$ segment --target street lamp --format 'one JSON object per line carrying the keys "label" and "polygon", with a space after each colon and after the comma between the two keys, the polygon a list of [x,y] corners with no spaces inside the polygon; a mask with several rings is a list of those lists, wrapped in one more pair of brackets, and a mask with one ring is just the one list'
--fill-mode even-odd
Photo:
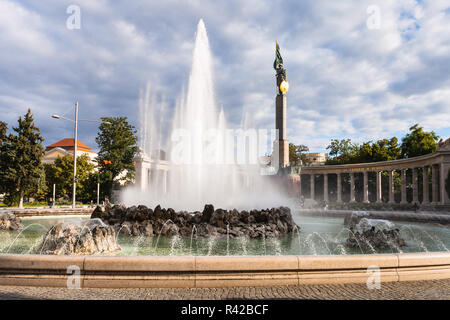
{"label": "street lamp", "polygon": [[78,119],[78,102],[75,102],[75,120],[74,120],[57,115],[52,115],[52,118],[57,119],[61,119],[69,121],[74,123],[74,154],[73,175],[73,191],[72,204],[72,208],[75,208],[76,200],[76,183],[77,167],[76,169],[77,163],[77,143],[78,127],[78,123],[79,121],[88,122],[95,122],[102,123],[102,121],[98,120],[96,120]]}

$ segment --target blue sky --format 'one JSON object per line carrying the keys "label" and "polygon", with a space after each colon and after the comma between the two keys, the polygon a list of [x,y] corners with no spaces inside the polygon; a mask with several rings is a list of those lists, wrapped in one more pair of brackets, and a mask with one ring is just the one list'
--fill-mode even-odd
{"label": "blue sky", "polygon": [[[100,0],[64,1],[58,0],[36,1],[0,1],[0,119],[14,125],[18,117],[31,108],[48,144],[73,135],[70,123],[51,119],[52,114],[72,115],[74,101],[80,101],[80,118],[96,119],[105,116],[127,116],[136,127],[139,122],[138,107],[139,91],[149,82],[153,92],[168,105],[163,126],[170,127],[171,111],[189,75],[196,25],[201,17],[205,22],[214,59],[214,72],[217,105],[223,106],[228,120],[236,128],[246,112],[255,127],[271,129],[274,124],[274,41],[278,38],[287,71],[290,88],[288,95],[288,138],[291,142],[308,145],[312,151],[324,151],[331,138],[348,138],[358,142],[394,136],[402,137],[411,125],[417,123],[447,139],[450,135],[450,3],[442,0],[424,1],[396,0],[374,1],[260,1],[114,1]],[[66,27],[67,7],[73,3],[81,8],[81,30],[70,30]],[[96,124],[85,123],[80,125],[80,140],[95,148]],[[366,11],[373,4],[380,9],[380,29],[369,29],[366,22],[372,15]]]}

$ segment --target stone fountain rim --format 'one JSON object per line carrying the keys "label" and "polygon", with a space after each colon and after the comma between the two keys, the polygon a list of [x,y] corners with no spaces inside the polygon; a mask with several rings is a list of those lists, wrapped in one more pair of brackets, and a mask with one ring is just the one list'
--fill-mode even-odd
{"label": "stone fountain rim", "polygon": [[278,286],[285,285],[355,283],[366,283],[372,274],[368,271],[369,267],[380,267],[380,282],[450,279],[450,252],[430,252],[424,253],[380,254],[360,254],[344,256],[175,256],[164,256],[65,256],[43,255],[0,254],[0,285],[45,286],[66,287],[72,273],[67,271],[67,267],[79,267],[81,287],[101,288],[184,287]]}

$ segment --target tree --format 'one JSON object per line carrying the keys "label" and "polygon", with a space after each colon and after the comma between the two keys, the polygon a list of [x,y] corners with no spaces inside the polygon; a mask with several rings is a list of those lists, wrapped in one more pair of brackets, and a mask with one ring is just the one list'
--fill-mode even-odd
{"label": "tree", "polygon": [[[53,191],[53,184],[56,184],[56,197],[66,196],[71,198],[73,194],[73,155],[65,155],[67,156],[57,158],[53,164],[47,165],[45,166],[47,190],[52,193]],[[76,193],[77,197],[81,197],[81,199],[86,201],[86,194],[92,193],[87,183],[92,172],[94,171],[95,167],[92,163],[89,156],[85,154],[77,157],[77,189]],[[92,195],[88,198],[92,198]]]}
{"label": "tree", "polygon": [[0,145],[5,138],[6,138],[7,128],[7,123],[0,121]]}
{"label": "tree", "polygon": [[45,170],[44,166],[42,166],[39,173],[39,178],[36,186],[33,188],[25,192],[26,197],[33,197],[39,201],[45,201],[46,198],[48,194],[48,187],[46,183],[46,177]]}
{"label": "tree", "polygon": [[395,160],[401,158],[401,149],[398,143],[398,138],[394,137],[390,139],[381,139],[374,143],[370,141],[364,143],[360,146],[355,154],[355,158],[357,163],[361,163],[383,161]]}
{"label": "tree", "polygon": [[4,141],[6,137],[7,128],[7,124],[4,122],[0,121],[0,171],[0,194],[4,192],[5,190],[5,182],[3,178],[3,174],[2,174],[5,170],[6,159],[5,159],[3,150],[2,146]]}
{"label": "tree", "polygon": [[99,128],[99,132],[96,141],[100,149],[98,156],[98,160],[100,167],[100,179],[103,191],[107,190],[107,195],[111,196],[113,185],[119,179],[127,183],[134,178],[134,170],[133,159],[137,149],[137,139],[135,127],[129,124],[126,117],[107,117],[102,119],[102,123]]}
{"label": "tree", "polygon": [[330,150],[329,153],[330,157],[325,164],[337,164],[354,163],[355,159],[355,155],[359,147],[357,144],[351,142],[351,139],[342,139],[340,140],[336,139],[332,139],[330,143],[326,148]]}
{"label": "tree", "polygon": [[37,187],[41,177],[42,169],[41,161],[44,154],[43,141],[39,128],[35,126],[33,116],[29,108],[24,118],[19,117],[18,122],[18,127],[12,128],[16,135],[12,134],[8,135],[2,143],[1,148],[2,159],[1,182],[6,190],[7,196],[11,205],[19,201],[19,207],[23,209],[23,200],[25,192]]}
{"label": "tree", "polygon": [[289,145],[289,157],[291,164],[295,165],[300,163],[301,160],[304,164],[306,161],[307,163],[306,158],[304,153],[309,151],[308,147],[304,145],[295,145],[291,143]]}
{"label": "tree", "polygon": [[428,132],[424,131],[423,128],[418,125],[420,124],[416,124],[409,128],[410,133],[406,134],[406,136],[402,139],[401,150],[401,154],[403,158],[409,158],[423,155],[435,152],[437,151],[437,142],[439,138],[434,131]]}

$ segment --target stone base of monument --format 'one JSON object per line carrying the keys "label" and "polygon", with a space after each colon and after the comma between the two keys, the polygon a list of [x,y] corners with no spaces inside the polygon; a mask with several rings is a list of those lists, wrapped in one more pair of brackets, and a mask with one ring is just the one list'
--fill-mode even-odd
{"label": "stone base of monument", "polygon": [[14,214],[10,213],[1,213],[0,216],[0,230],[17,230],[23,228],[23,226],[21,222],[21,219],[15,216]]}
{"label": "stone base of monument", "polygon": [[52,227],[44,236],[41,244],[36,251],[40,254],[65,255],[88,255],[110,253],[117,251],[121,249],[116,240],[116,232],[111,226],[105,225],[100,219],[92,219],[85,222],[76,223],[72,222],[58,224]]}
{"label": "stone base of monument", "polygon": [[176,212],[172,208],[165,209],[158,206],[154,209],[143,206],[133,206],[128,208],[116,205],[116,206],[97,207],[90,218],[97,218],[114,227],[118,233],[136,236],[140,235],[149,236],[171,236],[178,235],[188,237],[194,233],[199,237],[228,237],[232,238],[244,236],[252,238],[275,237],[293,232],[298,227],[293,220],[290,209],[286,207],[258,210],[245,211],[216,209],[211,205],[205,205],[203,212],[188,212],[184,211]]}
{"label": "stone base of monument", "polygon": [[351,225],[346,243],[348,247],[374,250],[379,249],[385,250],[386,249],[398,249],[406,245],[405,240],[400,235],[400,230],[396,228],[392,222],[385,220],[361,218],[356,225]]}

